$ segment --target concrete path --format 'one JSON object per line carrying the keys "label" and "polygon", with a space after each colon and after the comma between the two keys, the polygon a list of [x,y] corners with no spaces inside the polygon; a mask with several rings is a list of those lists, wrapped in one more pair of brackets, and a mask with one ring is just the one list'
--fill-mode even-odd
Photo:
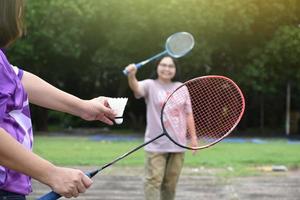
{"label": "concrete path", "polygon": [[[216,176],[214,170],[204,169],[198,169],[184,168],[178,184],[178,188],[176,198],[178,200],[200,200],[204,199],[209,200],[279,200],[300,200],[300,171],[276,172],[266,172],[259,176],[243,177],[235,177],[227,178]],[[93,178],[94,182],[93,186],[84,194],[76,199],[80,200],[143,200],[143,168],[132,168],[110,167],[97,175]],[[49,191],[49,188],[33,180],[33,187],[34,191],[27,199],[35,199]],[[95,167],[79,167],[84,171],[96,169]]]}

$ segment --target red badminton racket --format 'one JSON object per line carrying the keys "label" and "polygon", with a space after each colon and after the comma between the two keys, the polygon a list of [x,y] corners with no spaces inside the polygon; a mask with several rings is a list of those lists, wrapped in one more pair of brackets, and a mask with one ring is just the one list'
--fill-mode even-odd
{"label": "red badminton racket", "polygon": [[[245,106],[244,96],[238,86],[231,80],[223,76],[203,76],[187,81],[180,86],[170,95],[162,106],[161,117],[162,133],[158,135],[154,138],[126,153],[100,168],[94,171],[87,173],[88,177],[93,177],[99,172],[141,148],[163,136],[167,137],[175,144],[183,148],[191,150],[195,150],[207,148],[219,142],[231,133],[238,124],[244,112]],[[170,124],[176,120],[181,120],[176,118],[176,109],[180,106],[187,102],[191,105],[194,124],[194,128],[193,135],[189,134],[189,131],[185,132],[175,130]],[[60,195],[52,191],[38,199],[40,200],[54,200],[60,198]],[[193,145],[191,144],[192,138],[196,138],[197,142],[193,141]]]}

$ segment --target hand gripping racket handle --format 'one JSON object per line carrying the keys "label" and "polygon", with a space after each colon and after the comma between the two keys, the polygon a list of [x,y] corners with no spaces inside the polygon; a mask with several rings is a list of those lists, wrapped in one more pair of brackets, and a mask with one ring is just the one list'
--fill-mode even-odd
{"label": "hand gripping racket handle", "polygon": [[[140,63],[135,64],[135,65],[137,69],[141,68],[144,64],[142,62]],[[128,74],[128,72],[125,68],[123,71],[123,74],[127,76]]]}
{"label": "hand gripping racket handle", "polygon": [[[110,166],[126,157],[134,152],[139,149],[145,146],[159,138],[165,135],[165,133],[163,133],[145,143],[142,144],[128,152],[117,158],[111,162],[98,169],[91,172],[86,173],[87,176],[91,178],[97,174],[97,173]],[[61,196],[53,191],[51,192],[50,192],[37,199],[38,200],[55,200],[60,198]]]}
{"label": "hand gripping racket handle", "polygon": [[[55,200],[60,198],[61,196],[61,195],[53,191],[50,192],[44,195],[37,199],[38,200]],[[95,172],[90,172],[86,173],[87,176],[91,178],[92,177],[99,171],[93,171]]]}
{"label": "hand gripping racket handle", "polygon": [[[168,55],[168,53],[166,50],[162,52],[155,55],[148,59],[136,64],[135,65],[137,69],[141,68],[142,66],[150,62],[151,61],[166,55]],[[128,74],[128,72],[125,68],[123,71],[123,74],[127,76]]]}

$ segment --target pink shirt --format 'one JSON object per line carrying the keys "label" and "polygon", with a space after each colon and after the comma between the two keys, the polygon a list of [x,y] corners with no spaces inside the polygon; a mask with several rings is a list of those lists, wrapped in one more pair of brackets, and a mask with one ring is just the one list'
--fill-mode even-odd
{"label": "pink shirt", "polygon": [[[183,83],[177,82],[173,82],[168,84],[164,84],[157,80],[147,79],[139,82],[140,87],[142,92],[142,96],[136,96],[137,98],[144,97],[146,102],[147,110],[147,123],[145,135],[145,142],[149,141],[159,135],[163,132],[161,122],[161,110],[164,103],[169,95]],[[186,99],[179,101],[175,103],[172,102],[172,109],[176,110],[176,115],[170,115],[168,114],[164,116],[164,120],[168,121],[163,123],[171,127],[167,127],[168,134],[173,135],[181,135],[185,136],[187,132],[187,114],[192,112],[190,102],[189,95],[186,95]],[[182,152],[186,150],[178,146],[171,141],[165,136],[164,136],[145,146],[145,151],[156,152]],[[171,133],[172,130],[175,133]]]}

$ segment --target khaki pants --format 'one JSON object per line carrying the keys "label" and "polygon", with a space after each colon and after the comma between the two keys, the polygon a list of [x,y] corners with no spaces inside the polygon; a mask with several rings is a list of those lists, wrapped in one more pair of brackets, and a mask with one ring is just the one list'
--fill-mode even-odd
{"label": "khaki pants", "polygon": [[145,193],[145,200],[174,200],[176,191],[176,186],[180,175],[184,160],[184,153],[158,153],[146,152],[145,181],[144,187]]}

